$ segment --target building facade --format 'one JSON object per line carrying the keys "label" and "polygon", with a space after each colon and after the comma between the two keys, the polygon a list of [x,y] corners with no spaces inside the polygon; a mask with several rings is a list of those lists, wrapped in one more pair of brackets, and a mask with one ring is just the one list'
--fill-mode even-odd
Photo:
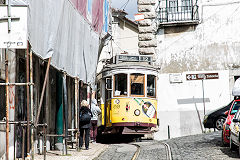
{"label": "building facade", "polygon": [[[0,48],[0,80],[2,84],[6,81],[5,72],[5,59],[4,55],[7,50],[8,57],[8,66],[9,82],[14,83],[26,83],[28,78],[35,85],[31,87],[21,86],[9,86],[9,120],[22,123],[27,121],[29,116],[31,125],[30,133],[28,136],[26,127],[19,125],[10,125],[8,158],[11,159],[26,157],[30,153],[43,153],[43,145],[44,141],[43,136],[38,136],[45,132],[42,125],[47,124],[46,141],[46,150],[57,149],[64,149],[64,143],[73,142],[77,141],[76,132],[78,129],[78,112],[81,100],[86,99],[90,100],[90,88],[94,88],[95,82],[97,63],[101,46],[104,42],[108,34],[111,0],[59,0],[50,2],[43,0],[38,1],[16,0],[9,5],[12,5],[10,12],[14,10],[14,7],[27,7],[27,40],[28,45],[27,49],[10,49],[8,50]],[[0,158],[6,156],[6,124],[0,124],[0,139],[1,143],[0,154]],[[0,121],[4,123],[6,115],[6,104],[3,100],[0,105],[1,112]],[[9,13],[0,11],[0,24],[6,23],[6,34],[7,32],[7,22],[4,18]],[[0,95],[5,95],[5,86],[0,86]],[[0,1],[0,7],[7,7],[7,1]],[[15,21],[11,21],[12,29],[15,27]],[[34,128],[33,123],[42,124]],[[12,17],[17,17],[20,15],[13,13]],[[71,135],[71,138],[67,138],[66,135]]]}
{"label": "building facade", "polygon": [[[240,46],[240,42],[238,25],[240,22],[239,10],[240,5],[240,1],[229,1],[223,0],[219,1],[211,0],[204,0],[200,1],[190,0],[160,0],[155,4],[156,14],[156,36],[157,40],[156,55],[156,64],[160,66],[158,85],[158,101],[159,107],[158,116],[160,120],[159,132],[155,134],[155,139],[167,139],[170,132],[170,137],[175,137],[200,133],[204,131],[201,126],[204,115],[208,111],[213,110],[227,104],[233,99],[231,92],[234,82],[240,75],[240,64],[239,60],[240,54],[239,50]],[[208,79],[207,76],[212,74],[217,77]],[[201,120],[199,120],[198,112],[199,111]]]}

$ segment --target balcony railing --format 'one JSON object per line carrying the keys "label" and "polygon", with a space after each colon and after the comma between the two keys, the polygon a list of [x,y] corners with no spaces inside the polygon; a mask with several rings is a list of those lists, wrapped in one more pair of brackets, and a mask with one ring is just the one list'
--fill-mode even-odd
{"label": "balcony railing", "polygon": [[158,19],[159,19],[160,24],[165,23],[171,22],[172,23],[182,23],[192,21],[197,21],[199,20],[198,7],[197,5],[192,5],[194,6],[185,6],[171,7],[163,8],[159,7]]}

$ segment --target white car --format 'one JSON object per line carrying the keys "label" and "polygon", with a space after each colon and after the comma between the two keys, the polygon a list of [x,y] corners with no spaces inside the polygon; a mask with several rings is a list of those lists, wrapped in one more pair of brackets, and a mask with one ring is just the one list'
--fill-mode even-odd
{"label": "white car", "polygon": [[233,150],[237,148],[238,146],[239,150],[239,158],[240,156],[240,137],[239,132],[240,134],[240,109],[239,109],[233,118],[231,123],[230,126],[230,149]]}

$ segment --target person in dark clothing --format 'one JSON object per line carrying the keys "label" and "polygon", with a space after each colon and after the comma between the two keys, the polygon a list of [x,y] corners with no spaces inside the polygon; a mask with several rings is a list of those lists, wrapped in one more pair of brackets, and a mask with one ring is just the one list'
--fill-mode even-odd
{"label": "person in dark clothing", "polygon": [[[89,148],[89,138],[90,134],[91,122],[92,113],[90,109],[89,110],[89,105],[87,101],[85,100],[84,99],[81,103],[81,107],[79,112],[80,114],[79,126],[80,130],[79,146],[80,148],[81,149],[83,145],[83,136],[85,132],[85,146],[87,151]],[[85,120],[81,120],[82,118],[80,117],[84,115],[88,114],[87,116],[91,115],[90,116],[90,119]]]}

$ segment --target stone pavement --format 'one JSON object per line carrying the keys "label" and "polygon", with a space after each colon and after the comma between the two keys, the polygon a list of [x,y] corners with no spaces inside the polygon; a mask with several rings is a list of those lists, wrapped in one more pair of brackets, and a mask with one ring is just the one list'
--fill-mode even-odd
{"label": "stone pavement", "polygon": [[[85,150],[85,146],[82,150],[78,151],[75,150],[77,149],[68,149],[68,155],[62,155],[62,151],[48,151],[46,155],[46,160],[92,160],[99,156],[100,154],[108,148],[108,145],[104,144],[96,143],[90,143],[89,150]],[[34,160],[43,160],[45,156],[36,154],[34,156]]]}

